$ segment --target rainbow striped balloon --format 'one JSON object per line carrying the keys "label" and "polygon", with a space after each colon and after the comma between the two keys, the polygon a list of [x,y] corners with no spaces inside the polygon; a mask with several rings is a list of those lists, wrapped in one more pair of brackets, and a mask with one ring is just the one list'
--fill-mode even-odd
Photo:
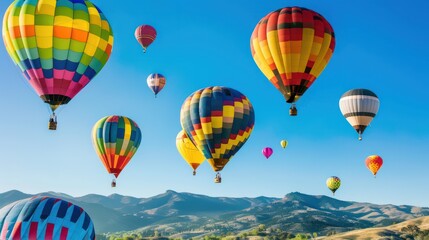
{"label": "rainbow striped balloon", "polygon": [[53,111],[60,105],[68,103],[78,92],[82,90],[103,67],[106,63],[111,53],[113,44],[113,37],[110,25],[106,18],[99,8],[87,0],[17,0],[12,3],[4,15],[3,28],[3,39],[7,50],[10,56],[19,67],[30,84],[43,101],[49,104]]}
{"label": "rainbow striped balloon", "polygon": [[136,152],[141,142],[141,131],[137,124],[132,120],[126,117],[113,115],[114,116],[108,116],[101,119],[94,125],[92,133],[92,139],[94,147],[100,159],[108,172],[118,177],[121,172],[131,159]]}
{"label": "rainbow striped balloon", "polygon": [[67,239],[91,240],[95,239],[95,232],[93,223],[88,214],[81,208],[69,202],[56,198],[38,196],[17,201],[6,206],[0,209],[0,239],[5,240],[18,240],[33,239],[58,240]]}

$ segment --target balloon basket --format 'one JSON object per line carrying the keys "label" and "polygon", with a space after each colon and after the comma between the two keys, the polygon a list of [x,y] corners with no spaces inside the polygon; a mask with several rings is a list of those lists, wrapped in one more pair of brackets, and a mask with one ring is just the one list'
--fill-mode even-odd
{"label": "balloon basket", "polygon": [[289,110],[289,112],[290,116],[297,116],[297,108],[295,106],[291,106]]}
{"label": "balloon basket", "polygon": [[214,182],[217,183],[221,183],[221,177],[219,173],[218,173],[214,179]]}
{"label": "balloon basket", "polygon": [[57,123],[55,122],[49,122],[48,125],[48,129],[51,130],[56,130],[57,128]]}

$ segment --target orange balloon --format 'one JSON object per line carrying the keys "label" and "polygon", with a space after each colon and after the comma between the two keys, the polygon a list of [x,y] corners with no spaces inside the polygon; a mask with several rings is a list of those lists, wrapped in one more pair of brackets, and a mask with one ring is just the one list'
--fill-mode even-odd
{"label": "orange balloon", "polygon": [[367,157],[365,161],[365,163],[368,169],[372,172],[375,177],[377,173],[381,167],[383,163],[383,161],[381,157],[377,155],[372,155],[368,157]]}

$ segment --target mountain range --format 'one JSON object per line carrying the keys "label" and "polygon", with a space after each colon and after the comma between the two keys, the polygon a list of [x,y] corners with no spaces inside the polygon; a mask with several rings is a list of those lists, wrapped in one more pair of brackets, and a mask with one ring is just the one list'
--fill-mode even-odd
{"label": "mountain range", "polygon": [[[320,236],[332,231],[341,232],[372,227],[381,227],[423,216],[429,216],[429,208],[404,205],[397,206],[389,204],[381,205],[338,200],[330,197],[308,195],[296,192],[290,193],[281,198],[264,197],[248,198],[213,197],[189,193],[181,193],[169,190],[162,194],[147,198],[139,198],[114,194],[106,196],[91,194],[80,197],[73,197],[63,193],[49,192],[34,194],[61,198],[71,202],[85,209],[93,220],[97,233],[133,231],[134,232],[144,232],[157,231],[164,236],[178,235],[185,238],[210,234],[238,233],[249,230],[263,224],[267,227],[278,228],[293,233],[308,233],[317,232]],[[0,193],[0,208],[14,201],[34,196],[15,190]]]}

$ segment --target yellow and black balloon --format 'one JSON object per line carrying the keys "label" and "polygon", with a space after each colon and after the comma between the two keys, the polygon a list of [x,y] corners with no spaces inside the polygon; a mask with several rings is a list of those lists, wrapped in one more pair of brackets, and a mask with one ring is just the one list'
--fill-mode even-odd
{"label": "yellow and black balloon", "polygon": [[208,161],[214,171],[220,172],[230,160],[239,150],[249,138],[254,127],[255,117],[254,110],[252,105],[247,97],[235,89],[224,87],[215,86],[198,90],[189,96],[182,105],[180,117],[182,128],[186,134]]}

